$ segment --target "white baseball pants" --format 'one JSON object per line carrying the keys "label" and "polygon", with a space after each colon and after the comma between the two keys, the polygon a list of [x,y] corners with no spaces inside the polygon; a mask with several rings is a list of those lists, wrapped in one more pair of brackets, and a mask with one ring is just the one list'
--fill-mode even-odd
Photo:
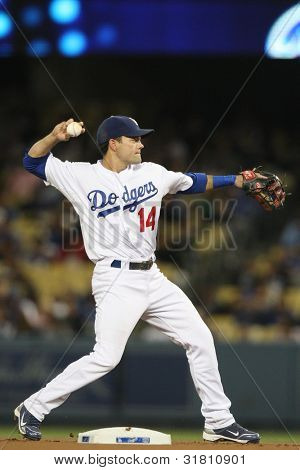
{"label": "white baseball pants", "polygon": [[205,427],[209,429],[222,428],[233,423],[234,419],[229,410],[231,403],[224,393],[218,369],[218,365],[212,335],[192,303],[183,292],[163,275],[155,263],[149,271],[129,270],[127,263],[123,263],[120,269],[110,267],[111,260],[104,260],[97,263],[92,280],[93,293],[96,303],[96,315],[95,324],[96,342],[93,352],[71,364],[60,374],[39,391],[23,402],[27,409],[40,421],[53,409],[64,403],[71,393],[100,378],[116,367],[122,356],[129,337],[138,321],[142,319],[156,327],[176,343],[181,345],[186,351],[192,377],[202,403],[201,411],[205,419]]}

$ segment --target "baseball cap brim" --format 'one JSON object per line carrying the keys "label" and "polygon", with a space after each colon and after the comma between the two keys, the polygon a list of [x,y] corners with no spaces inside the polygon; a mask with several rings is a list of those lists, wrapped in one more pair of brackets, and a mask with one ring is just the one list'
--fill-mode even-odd
{"label": "baseball cap brim", "polygon": [[154,129],[140,129],[135,131],[131,133],[126,133],[126,137],[140,137],[148,135],[154,132]]}

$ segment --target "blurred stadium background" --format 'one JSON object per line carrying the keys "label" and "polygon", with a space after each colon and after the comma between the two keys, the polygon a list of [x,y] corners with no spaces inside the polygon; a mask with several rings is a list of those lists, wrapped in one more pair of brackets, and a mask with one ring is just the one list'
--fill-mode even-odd
{"label": "blurred stadium background", "polygon": [[[143,126],[156,128],[156,133],[145,142],[144,159],[159,163],[174,171],[194,170],[214,174],[231,174],[260,165],[277,173],[284,179],[290,193],[285,208],[274,213],[265,213],[251,200],[233,188],[195,197],[166,199],[162,210],[157,257],[161,270],[189,295],[215,336],[225,390],[232,400],[234,413],[245,425],[300,428],[300,290],[299,137],[299,7],[288,1],[155,1],[105,1],[87,0],[20,1],[0,0],[1,121],[0,258],[0,411],[3,423],[9,422],[11,409],[71,361],[90,351],[93,345],[94,304],[90,289],[90,279],[93,267],[84,253],[78,222],[70,207],[60,194],[23,170],[22,157],[25,148],[50,131],[55,124],[70,117],[84,121],[88,132],[84,137],[59,146],[55,152],[59,157],[73,161],[96,161],[100,157],[93,138],[102,119],[112,114],[132,115]],[[123,360],[117,369],[103,379],[76,393],[49,418],[50,423],[97,423],[102,425],[149,424],[201,426],[200,405],[190,378],[184,353],[150,328],[141,323],[134,332]],[[229,198],[234,207],[225,205]]]}

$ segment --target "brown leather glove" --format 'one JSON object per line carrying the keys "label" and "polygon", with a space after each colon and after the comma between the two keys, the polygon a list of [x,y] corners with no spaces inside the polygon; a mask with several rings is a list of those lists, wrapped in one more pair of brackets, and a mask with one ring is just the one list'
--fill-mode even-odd
{"label": "brown leather glove", "polygon": [[242,188],[246,193],[248,195],[256,199],[258,202],[265,210],[270,211],[283,206],[285,201],[286,195],[282,182],[278,176],[269,172],[254,168],[253,170],[247,170],[240,172],[243,178],[243,183]]}

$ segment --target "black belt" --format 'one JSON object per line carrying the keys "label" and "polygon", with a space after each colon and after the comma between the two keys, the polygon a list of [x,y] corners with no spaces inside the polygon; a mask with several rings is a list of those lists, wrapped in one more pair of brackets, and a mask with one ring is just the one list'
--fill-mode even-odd
{"label": "black belt", "polygon": [[[137,262],[129,262],[129,270],[148,270],[152,267],[153,263],[153,260],[147,260],[149,261]],[[121,268],[122,264],[122,261],[120,260],[113,260],[111,264],[111,267],[117,268]]]}

